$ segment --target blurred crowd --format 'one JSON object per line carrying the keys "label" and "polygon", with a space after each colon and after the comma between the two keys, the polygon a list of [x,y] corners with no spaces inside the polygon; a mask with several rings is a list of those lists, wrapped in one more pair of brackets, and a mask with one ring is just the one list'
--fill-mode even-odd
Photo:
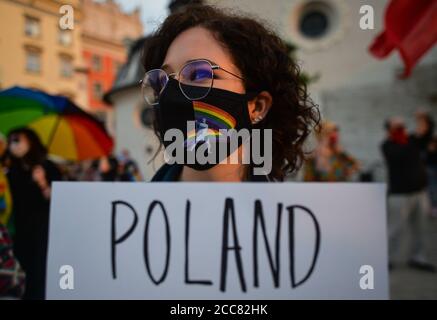
{"label": "blurred crowd", "polygon": [[351,155],[342,148],[339,141],[340,137],[339,133],[340,129],[335,123],[326,120],[321,123],[320,128],[316,134],[317,144],[312,154],[305,163],[304,170],[304,180],[309,182],[313,181],[324,182],[346,181],[351,180],[354,175],[358,172],[360,167],[358,161]]}
{"label": "blurred crowd", "polygon": [[[384,125],[386,134],[385,140],[381,143],[381,151],[387,171],[387,185],[388,189],[387,198],[388,218],[389,270],[397,267],[402,261],[402,245],[406,239],[410,239],[407,265],[412,268],[435,273],[436,269],[430,262],[428,257],[429,247],[426,230],[431,218],[437,218],[437,138],[434,134],[435,123],[428,111],[420,110],[415,113],[415,129],[409,132],[403,118],[396,116],[386,120]],[[317,136],[317,146],[305,165],[304,170],[304,181],[339,182],[355,180],[364,181],[369,181],[369,175],[365,172],[360,173],[360,165],[358,161],[341,147],[339,140],[339,127],[332,122],[323,121]]]}
{"label": "blurred crowd", "polygon": [[[42,299],[45,295],[45,273],[46,267],[51,183],[58,180],[77,181],[142,181],[138,165],[131,157],[128,150],[124,150],[117,156],[113,155],[96,160],[84,161],[79,163],[65,162],[53,162],[48,158],[47,151],[36,134],[31,129],[21,128],[10,132],[5,142],[0,144],[1,161],[0,180],[0,296],[19,297],[26,299]],[[410,248],[407,264],[413,268],[435,273],[435,267],[428,261],[427,252],[426,225],[430,218],[437,215],[437,138],[434,134],[435,124],[430,114],[424,111],[418,111],[415,116],[415,129],[409,132],[402,117],[389,118],[385,123],[386,136],[380,147],[387,170],[388,204],[389,269],[395,268],[401,261],[400,254],[401,244],[405,238],[410,238]],[[316,136],[317,144],[304,166],[303,180],[308,181],[333,182],[358,180],[367,181],[360,173],[360,163],[340,145],[340,127],[331,121],[323,121]],[[406,236],[407,232],[411,232],[411,237]]]}
{"label": "blurred crowd", "polygon": [[25,299],[43,299],[45,295],[45,275],[46,269],[49,220],[49,210],[51,194],[51,185],[53,181],[142,181],[141,175],[137,164],[130,156],[128,150],[123,150],[118,157],[112,155],[98,160],[86,161],[80,163],[60,162],[54,162],[48,158],[47,151],[35,132],[27,128],[22,128],[11,131],[8,135],[6,141],[0,144],[1,161],[0,180],[0,296],[15,297],[21,297]]}

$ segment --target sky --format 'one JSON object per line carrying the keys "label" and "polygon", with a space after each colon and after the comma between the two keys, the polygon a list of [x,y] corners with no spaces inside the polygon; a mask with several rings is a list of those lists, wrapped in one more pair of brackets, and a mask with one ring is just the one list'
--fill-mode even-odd
{"label": "sky", "polygon": [[154,31],[159,24],[164,20],[168,13],[167,7],[170,0],[115,0],[116,3],[120,4],[124,11],[129,12],[133,11],[137,7],[139,6],[141,10],[141,16],[145,31],[145,34],[148,34]]}

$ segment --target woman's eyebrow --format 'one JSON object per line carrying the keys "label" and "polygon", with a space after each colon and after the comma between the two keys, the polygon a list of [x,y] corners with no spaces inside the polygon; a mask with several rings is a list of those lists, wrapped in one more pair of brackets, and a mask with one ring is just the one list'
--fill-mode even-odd
{"label": "woman's eyebrow", "polygon": [[172,68],[167,64],[165,64],[163,65],[159,68],[167,72],[168,74],[171,70],[172,72]]}
{"label": "woman's eyebrow", "polygon": [[205,58],[198,58],[196,59],[191,59],[186,61],[185,63],[189,63],[195,61],[203,60],[208,61],[211,65],[215,66],[213,65],[217,65],[217,63],[209,59]]}
{"label": "woman's eyebrow", "polygon": [[[209,62],[212,66],[219,65],[217,63],[209,59],[203,58],[196,58],[198,59],[194,59],[186,60],[184,64],[186,64],[195,61],[204,60]],[[167,73],[173,71],[169,64],[165,64],[160,67],[160,69],[161,69],[167,72]]]}

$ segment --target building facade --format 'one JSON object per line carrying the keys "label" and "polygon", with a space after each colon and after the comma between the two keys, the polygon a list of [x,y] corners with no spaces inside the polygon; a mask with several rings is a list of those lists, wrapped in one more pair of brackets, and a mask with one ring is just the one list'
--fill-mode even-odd
{"label": "building facade", "polygon": [[128,47],[133,40],[139,38],[143,33],[143,27],[141,22],[139,8],[131,13],[123,13],[118,4],[111,0],[100,2],[96,2],[92,0],[83,0],[83,19],[82,38],[83,57],[87,72],[87,92],[88,96],[87,107],[90,111],[99,115],[105,119],[109,115],[111,108],[102,100],[103,93],[109,90],[113,85],[115,78],[121,67],[126,61]]}
{"label": "building facade", "polygon": [[40,0],[36,1],[26,0],[0,0],[0,89],[18,85],[43,90],[51,94],[60,94],[68,96],[80,105],[86,104],[86,80],[83,74],[79,71],[83,66],[81,40],[81,30],[82,12],[79,0],[68,1],[73,9],[74,19],[74,28],[70,30],[62,30],[59,26],[59,21],[61,17],[60,8],[64,3],[59,1]]}
{"label": "building facade", "polygon": [[[368,49],[373,40],[384,28],[383,23],[384,15],[388,0],[276,0],[268,2],[261,0],[208,0],[207,3],[237,9],[259,17],[279,33],[284,40],[295,45],[298,49],[296,55],[299,63],[304,71],[311,76],[317,76],[317,80],[309,85],[309,91],[312,98],[319,104],[323,117],[339,124],[342,146],[359,160],[363,171],[374,171],[375,180],[385,180],[384,166],[380,148],[381,141],[385,138],[384,122],[388,117],[399,115],[404,117],[411,132],[414,128],[414,111],[420,108],[429,109],[437,120],[437,46],[428,52],[416,67],[409,79],[402,80],[397,77],[404,68],[398,53],[392,53],[390,58],[380,61],[371,56]],[[362,30],[359,23],[362,16],[359,9],[364,5],[371,5],[374,13],[374,29]]]}

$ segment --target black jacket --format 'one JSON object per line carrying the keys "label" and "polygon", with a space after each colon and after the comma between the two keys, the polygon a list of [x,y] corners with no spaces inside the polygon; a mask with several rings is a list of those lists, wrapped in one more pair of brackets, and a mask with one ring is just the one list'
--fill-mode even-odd
{"label": "black jacket", "polygon": [[424,154],[424,148],[426,147],[426,143],[421,139],[414,136],[410,136],[406,144],[399,144],[389,140],[384,141],[382,145],[382,150],[388,170],[388,190],[390,194],[407,194],[417,192],[423,190],[427,185],[427,178]]}
{"label": "black jacket", "polygon": [[[49,209],[50,201],[44,197],[39,187],[33,180],[31,170],[26,170],[17,166],[13,166],[8,172],[8,176],[13,202],[13,217],[15,226],[14,247],[14,252],[17,258],[26,274],[26,289],[23,299],[44,299],[45,295],[45,280],[47,249],[49,218]],[[61,180],[61,174],[55,164],[48,160],[41,163],[46,173],[46,177],[49,183],[53,181]]]}
{"label": "black jacket", "polygon": [[[151,182],[165,182],[178,181],[178,180],[183,168],[183,165],[177,164],[168,165],[170,164],[164,164],[155,174],[152,179]],[[271,181],[268,176],[264,175],[252,175],[249,180],[249,181],[254,182],[266,182]]]}

